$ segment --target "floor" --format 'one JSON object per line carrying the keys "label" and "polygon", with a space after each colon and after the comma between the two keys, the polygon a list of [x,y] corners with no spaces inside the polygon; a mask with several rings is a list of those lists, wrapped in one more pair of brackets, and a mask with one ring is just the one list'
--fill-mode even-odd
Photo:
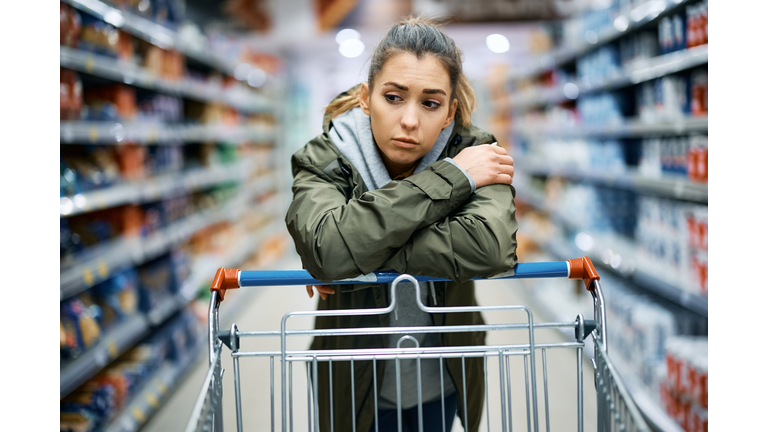
{"label": "floor", "polygon": [[[570,349],[548,349],[546,353],[548,395],[544,394],[543,372],[541,351],[536,352],[537,383],[539,406],[539,430],[564,431],[577,431],[577,369],[576,350]],[[268,357],[256,358],[241,358],[240,365],[244,431],[271,430],[274,415],[274,430],[282,430],[280,365],[279,356],[272,366]],[[318,298],[309,299],[303,286],[261,288],[256,291],[229,296],[222,306],[222,315],[229,302],[246,302],[234,318],[239,330],[279,330],[281,319],[287,311],[314,310]],[[207,358],[201,355],[201,359],[178,389],[144,427],[143,431],[154,432],[179,431],[183,430],[192,412],[193,406],[207,371]],[[531,306],[535,322],[547,321],[533,306],[511,281],[483,281],[477,283],[477,297],[480,305],[526,304]],[[512,430],[534,430],[533,423],[528,429],[528,418],[526,414],[525,373],[521,357],[512,357],[510,361],[512,397]],[[500,393],[499,376],[499,368],[496,358],[488,358],[488,416],[483,416],[480,431],[502,431]],[[292,369],[293,387],[292,399],[293,430],[308,430],[306,374],[302,363]],[[583,372],[584,431],[596,431],[596,399],[591,362],[584,354]],[[224,370],[224,430],[237,430],[234,402],[233,361],[225,348],[223,364]],[[527,333],[520,331],[490,331],[487,337],[487,344],[527,344]],[[279,350],[279,338],[243,338],[241,351]],[[525,315],[519,311],[483,311],[486,323],[499,323],[525,320]],[[563,331],[555,329],[536,329],[535,343],[573,342]],[[312,328],[313,320],[310,316],[290,318],[288,329]],[[309,344],[309,336],[295,336],[288,342],[288,349],[306,349]],[[300,268],[300,262],[296,258],[282,261],[281,268]],[[460,421],[456,420],[452,431],[461,431]],[[221,322],[221,329],[229,328],[230,322]],[[270,368],[274,371],[270,383]],[[548,411],[544,403],[546,399],[549,403]]]}

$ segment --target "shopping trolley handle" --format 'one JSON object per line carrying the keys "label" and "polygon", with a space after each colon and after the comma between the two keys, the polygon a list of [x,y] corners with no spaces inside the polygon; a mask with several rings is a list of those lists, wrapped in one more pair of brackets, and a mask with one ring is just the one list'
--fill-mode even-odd
{"label": "shopping trolley handle", "polygon": [[[217,292],[219,301],[224,299],[226,290],[244,287],[298,285],[343,284],[378,283],[391,283],[400,275],[396,272],[388,271],[376,271],[369,274],[347,279],[331,282],[325,282],[315,279],[305,270],[241,271],[237,269],[219,268],[214,278],[211,288],[211,292]],[[556,262],[545,262],[519,263],[510,271],[494,276],[488,279],[567,277],[571,279],[582,279],[588,291],[594,291],[593,282],[600,279],[589,257],[585,257]],[[450,281],[450,279],[422,276],[416,276],[416,281]],[[474,278],[471,280],[482,280],[486,278]]]}

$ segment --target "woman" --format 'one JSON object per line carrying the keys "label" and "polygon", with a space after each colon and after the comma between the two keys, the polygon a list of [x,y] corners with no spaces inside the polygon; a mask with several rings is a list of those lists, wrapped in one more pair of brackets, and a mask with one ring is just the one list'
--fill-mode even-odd
{"label": "woman", "polygon": [[[461,69],[461,52],[454,42],[430,21],[412,17],[392,27],[377,47],[371,61],[368,80],[339,95],[327,106],[321,134],[292,156],[293,199],[285,219],[304,267],[316,279],[328,282],[381,270],[446,278],[453,282],[422,284],[422,302],[431,306],[476,306],[472,277],[489,277],[511,269],[517,262],[512,158],[496,144],[493,136],[470,124],[476,97]],[[331,410],[335,431],[352,430],[352,388],[354,392],[356,431],[374,431],[374,397],[378,403],[379,431],[397,430],[396,392],[394,362],[377,361],[377,395],[373,390],[373,361],[356,361],[353,388],[349,362],[333,362],[333,407],[329,395],[329,372],[326,362],[318,366],[320,430],[330,430]],[[483,406],[484,386],[482,358],[465,359],[466,377],[462,377],[462,359],[446,359],[442,385],[449,429],[456,414],[467,430],[478,430]],[[416,308],[413,287],[398,287],[398,314],[316,318],[316,329],[328,328],[433,325],[474,325],[484,323],[480,313],[427,314]],[[388,305],[389,289],[386,284],[314,286],[320,295],[318,309],[383,308]],[[443,430],[439,360],[421,361],[424,430]],[[311,349],[381,348],[395,346],[398,336],[315,337]],[[417,415],[415,361],[401,361],[404,430],[419,430],[413,421]],[[484,345],[484,332],[415,335],[422,346]],[[312,285],[306,288],[311,298],[314,293]]]}

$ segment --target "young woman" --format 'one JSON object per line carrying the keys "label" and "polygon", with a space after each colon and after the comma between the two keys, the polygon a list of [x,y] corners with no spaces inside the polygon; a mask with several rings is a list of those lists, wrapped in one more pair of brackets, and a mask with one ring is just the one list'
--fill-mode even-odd
{"label": "young woman", "polygon": [[[381,270],[446,278],[453,282],[421,284],[422,302],[431,306],[476,306],[472,277],[489,277],[511,269],[517,263],[513,160],[492,136],[470,124],[476,96],[462,71],[461,50],[434,23],[420,18],[410,18],[392,27],[374,51],[367,81],[337,96],[326,108],[322,133],[292,156],[293,199],[285,219],[304,267],[316,279],[328,282]],[[395,361],[377,361],[377,395],[373,390],[373,361],[354,361],[354,383],[352,387],[349,361],[332,364],[333,405],[329,396],[329,370],[326,362],[318,366],[320,430],[330,430],[331,412],[335,431],[352,430],[352,391],[354,387],[356,431],[374,431],[374,398],[378,402],[379,431],[397,430]],[[447,431],[457,414],[466,430],[478,430],[484,401],[483,359],[465,359],[445,359],[442,387],[447,418],[442,417],[440,370],[438,360],[421,360],[424,431],[441,430],[445,419]],[[398,285],[398,314],[348,317],[317,317],[315,327],[325,328],[483,324],[480,313],[426,314],[416,307],[413,287]],[[314,286],[321,296],[317,309],[386,308],[390,296],[387,284]],[[417,430],[416,362],[401,360],[403,430]],[[383,348],[395,346],[398,336],[315,337],[311,349]],[[422,346],[453,346],[484,345],[484,332],[414,335]],[[310,297],[314,296],[313,286],[306,286]]]}

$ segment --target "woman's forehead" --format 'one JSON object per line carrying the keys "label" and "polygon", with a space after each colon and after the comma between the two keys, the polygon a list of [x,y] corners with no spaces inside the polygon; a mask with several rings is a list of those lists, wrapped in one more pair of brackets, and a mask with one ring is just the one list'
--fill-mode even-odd
{"label": "woman's forehead", "polygon": [[451,92],[449,75],[442,63],[435,56],[426,55],[419,59],[411,53],[399,53],[392,56],[383,66],[379,75],[375,79],[377,87],[395,84],[400,87],[404,87],[409,91],[416,91],[420,93],[424,90],[443,90],[447,95]]}

